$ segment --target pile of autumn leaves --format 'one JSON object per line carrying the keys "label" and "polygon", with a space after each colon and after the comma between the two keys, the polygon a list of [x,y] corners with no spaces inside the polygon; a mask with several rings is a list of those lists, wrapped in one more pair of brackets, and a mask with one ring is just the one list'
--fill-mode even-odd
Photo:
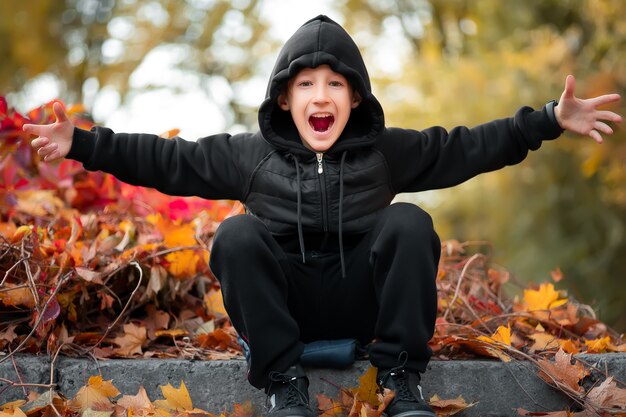
{"label": "pile of autumn leaves", "polygon": [[[207,267],[211,240],[219,221],[241,209],[237,204],[165,196],[155,191],[126,185],[107,174],[88,172],[71,160],[50,164],[40,162],[29,145],[30,139],[21,130],[23,123],[49,123],[52,119],[51,102],[22,116],[8,107],[4,98],[0,97],[0,262],[0,311],[5,319],[0,326],[0,363],[18,352],[61,354],[76,356],[93,355],[97,358],[126,357],[158,357],[208,359],[230,358],[242,354],[235,333],[223,309],[219,288]],[[545,382],[569,395],[582,411],[615,415],[626,408],[626,390],[609,378],[589,389],[584,388],[584,379],[593,371],[571,357],[578,353],[626,352],[624,339],[595,318],[593,310],[568,298],[565,291],[557,291],[551,281],[526,289],[513,300],[504,293],[505,284],[510,287],[512,279],[506,270],[492,266],[483,243],[444,242],[438,279],[439,309],[435,335],[430,343],[435,359],[490,357],[504,361],[523,360],[534,363]],[[95,377],[70,401],[51,393],[27,401],[0,406],[0,416],[53,416],[53,409],[62,410],[63,415],[79,410],[83,416],[209,414],[193,408],[184,384],[178,388],[162,387],[165,400],[150,402],[144,391],[112,401],[119,394],[111,382]],[[337,399],[317,398],[324,416],[379,416],[393,394],[376,392],[373,376],[366,373],[355,390],[343,390]],[[438,412],[448,415],[470,406],[461,399],[445,401],[435,397],[429,400]],[[75,124],[86,129],[92,125],[79,106],[67,109]],[[254,411],[248,406],[236,406],[231,416],[253,415]],[[559,282],[562,275],[556,270],[552,275],[552,282]],[[99,402],[86,404],[84,398],[100,398]]]}

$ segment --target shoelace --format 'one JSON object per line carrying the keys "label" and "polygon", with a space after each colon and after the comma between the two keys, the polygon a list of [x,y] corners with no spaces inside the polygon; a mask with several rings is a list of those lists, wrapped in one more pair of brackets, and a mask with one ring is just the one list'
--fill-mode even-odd
{"label": "shoelace", "polygon": [[[275,371],[274,371],[269,374],[269,378],[272,384],[277,383],[287,385],[286,400],[283,408],[302,406],[308,406],[306,396],[297,386],[295,382],[297,377],[288,375]],[[266,402],[267,408],[270,408],[268,403],[269,399],[269,394]],[[271,392],[271,384],[267,392]]]}
{"label": "shoelace", "polygon": [[419,399],[414,396],[409,387],[407,383],[407,379],[404,373],[404,370],[400,370],[396,372],[391,371],[389,376],[393,379],[395,388],[395,397],[398,401],[402,401],[419,402]]}
{"label": "shoelace", "polygon": [[389,372],[382,378],[380,385],[384,385],[390,377],[394,381],[395,393],[395,401],[404,401],[421,403],[421,399],[416,397],[411,391],[406,380],[408,379],[404,368],[408,359],[408,355],[406,351],[402,351],[397,359],[402,362],[400,365],[389,370]]}

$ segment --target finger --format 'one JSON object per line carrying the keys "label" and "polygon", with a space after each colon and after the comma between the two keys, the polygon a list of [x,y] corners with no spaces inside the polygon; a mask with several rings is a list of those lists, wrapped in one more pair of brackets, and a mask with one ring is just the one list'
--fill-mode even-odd
{"label": "finger", "polygon": [[589,99],[589,101],[594,107],[598,107],[604,105],[617,102],[620,101],[621,97],[619,94],[608,94]]}
{"label": "finger", "polygon": [[50,143],[50,140],[46,137],[38,137],[31,142],[31,146],[36,149],[38,149]]}
{"label": "finger", "polygon": [[58,122],[63,122],[68,121],[68,117],[63,107],[60,102],[54,102],[53,105],[53,110]]}
{"label": "finger", "polygon": [[575,78],[573,75],[569,75],[566,77],[565,84],[565,88],[563,94],[563,98],[572,98],[574,97],[575,85]]}
{"label": "finger", "polygon": [[598,111],[596,117],[601,120],[604,120],[616,123],[621,123],[623,119],[619,114],[609,111]]}
{"label": "finger", "polygon": [[41,128],[39,125],[31,124],[24,124],[22,128],[24,132],[29,133],[35,135],[39,135],[41,130]]}
{"label": "finger", "polygon": [[58,150],[58,144],[54,143],[52,143],[42,147],[37,151],[38,155],[39,155],[45,158],[53,153]]}
{"label": "finger", "polygon": [[600,121],[596,121],[594,124],[594,130],[601,132],[605,134],[610,135],[614,133],[612,128],[605,123]]}
{"label": "finger", "polygon": [[602,137],[598,131],[594,129],[589,132],[589,136],[595,140],[596,142],[600,144],[604,142],[603,141]]}

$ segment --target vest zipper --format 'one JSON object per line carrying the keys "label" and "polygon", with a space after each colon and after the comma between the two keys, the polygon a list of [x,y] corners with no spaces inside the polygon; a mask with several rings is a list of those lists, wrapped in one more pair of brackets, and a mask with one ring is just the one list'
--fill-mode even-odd
{"label": "vest zipper", "polygon": [[328,233],[328,223],[327,204],[326,200],[327,198],[326,193],[325,178],[323,166],[323,153],[316,153],[316,156],[318,165],[317,169],[318,175],[320,181],[321,197],[322,210],[323,222],[323,231]]}
{"label": "vest zipper", "polygon": [[318,164],[318,174],[322,174],[323,172],[323,165],[322,161],[323,157],[323,153],[316,153],[317,160]]}

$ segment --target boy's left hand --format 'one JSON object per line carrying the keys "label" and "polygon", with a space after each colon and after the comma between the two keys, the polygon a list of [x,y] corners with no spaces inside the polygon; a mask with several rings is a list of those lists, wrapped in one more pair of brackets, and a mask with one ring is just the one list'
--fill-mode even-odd
{"label": "boy's left hand", "polygon": [[583,135],[587,135],[594,139],[597,143],[602,143],[603,139],[601,133],[608,135],[613,134],[613,129],[603,121],[619,123],[623,120],[619,114],[609,111],[596,109],[600,106],[610,103],[616,102],[620,100],[620,94],[609,94],[587,99],[580,99],[574,96],[575,83],[575,79],[572,75],[568,75],[565,84],[565,88],[561,96],[558,104],[554,109],[556,118],[561,128]]}

